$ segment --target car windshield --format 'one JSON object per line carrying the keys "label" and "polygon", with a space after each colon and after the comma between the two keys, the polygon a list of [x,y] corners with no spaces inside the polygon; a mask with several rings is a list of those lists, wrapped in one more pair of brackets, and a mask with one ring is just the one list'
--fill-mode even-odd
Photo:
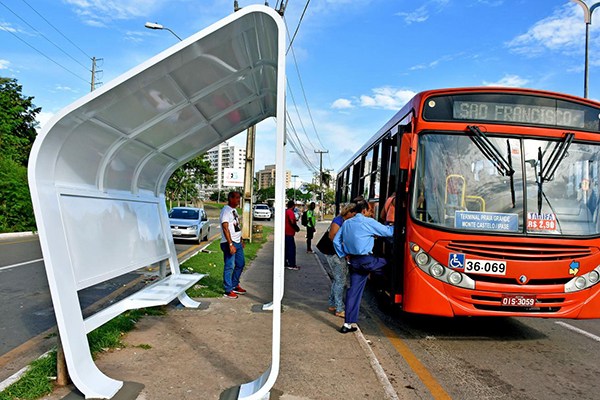
{"label": "car windshield", "polygon": [[183,209],[173,209],[169,214],[170,219],[171,218],[180,219],[187,219],[194,220],[199,219],[199,211],[197,210]]}
{"label": "car windshield", "polygon": [[[415,179],[415,190],[411,210],[413,217],[426,223],[451,229],[486,232],[586,236],[600,234],[600,224],[598,212],[599,196],[597,183],[600,170],[600,145],[572,142],[572,135],[565,133],[563,138],[550,140],[501,137],[486,134],[489,144],[482,148],[466,134],[445,134],[429,133],[420,136]],[[498,157],[489,157],[489,149],[498,153]],[[501,159],[506,166],[499,169],[497,161]]]}
{"label": "car windshield", "polygon": [[269,207],[266,205],[258,204],[260,205],[256,205],[256,209],[267,210],[269,210]]}

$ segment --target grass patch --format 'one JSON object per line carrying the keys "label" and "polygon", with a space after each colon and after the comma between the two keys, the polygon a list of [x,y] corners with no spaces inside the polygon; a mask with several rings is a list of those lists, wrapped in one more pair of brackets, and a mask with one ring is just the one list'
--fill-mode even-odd
{"label": "grass patch", "polygon": [[53,388],[52,377],[56,377],[56,351],[52,351],[47,355],[32,362],[28,371],[17,381],[0,393],[0,400],[31,399],[35,399],[52,392]]}
{"label": "grass patch", "polygon": [[[54,350],[47,355],[30,363],[29,369],[19,380],[0,392],[0,400],[22,400],[37,399],[53,391],[53,379],[57,376],[56,365],[56,351]],[[125,333],[132,330],[139,319],[146,315],[164,315],[167,311],[162,307],[156,307],[147,309],[131,310],[118,316],[88,334],[88,339],[93,359],[100,353],[113,348],[125,347],[121,340]],[[138,345],[142,348],[150,348],[150,345]]]}
{"label": "grass patch", "polygon": [[[211,253],[200,252],[185,262],[181,267],[182,270],[195,273],[209,274],[199,281],[198,284],[187,290],[187,294],[192,297],[202,297],[206,298],[213,297],[221,297],[223,294],[223,254],[220,248],[220,240],[216,239],[206,249]],[[246,262],[246,268],[248,268],[251,260],[255,259],[258,251],[267,241],[268,236],[273,232],[273,227],[263,226],[263,230],[262,239],[256,239],[251,243],[247,243],[244,250]]]}

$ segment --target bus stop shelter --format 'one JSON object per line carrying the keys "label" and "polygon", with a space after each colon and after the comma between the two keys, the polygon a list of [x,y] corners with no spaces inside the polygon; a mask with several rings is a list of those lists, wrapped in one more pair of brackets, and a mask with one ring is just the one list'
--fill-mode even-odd
{"label": "bus stop shelter", "polygon": [[[269,117],[275,117],[277,122],[276,169],[285,171],[285,31],[282,17],[269,7],[256,5],[244,8],[173,46],[63,109],[45,126],[35,141],[30,158],[29,182],[46,271],[67,366],[73,383],[88,398],[112,398],[124,384],[102,373],[92,360],[86,334],[125,310],[168,303],[176,297],[187,307],[197,307],[198,303],[186,296],[185,290],[202,277],[190,278],[180,272],[169,224],[164,192],[169,176],[182,164]],[[78,297],[78,291],[151,264],[169,260],[171,275],[123,302],[84,319]],[[279,370],[280,344],[280,306],[283,293],[283,271],[284,227],[283,212],[275,216],[275,244],[273,270],[272,362],[270,368],[254,381],[241,385],[238,398],[251,399],[263,398],[274,384]],[[276,175],[276,210],[284,209],[284,172]]]}

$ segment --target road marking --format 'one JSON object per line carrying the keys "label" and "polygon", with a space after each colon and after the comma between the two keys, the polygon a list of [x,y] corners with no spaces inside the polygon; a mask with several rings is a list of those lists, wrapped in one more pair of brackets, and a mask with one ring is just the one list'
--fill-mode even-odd
{"label": "road marking", "polygon": [[566,328],[570,330],[581,334],[595,341],[600,342],[600,337],[586,331],[561,321],[556,321],[555,323]]}
{"label": "road marking", "polygon": [[2,267],[0,267],[0,271],[3,270],[17,267],[21,266],[38,262],[43,261],[43,257],[39,259],[33,260],[20,263]]}
{"label": "road marking", "polygon": [[407,344],[401,339],[390,329],[381,322],[376,320],[377,323],[384,334],[395,348],[405,360],[410,367],[428,389],[434,399],[451,399],[450,395],[448,394],[431,374],[427,368],[422,364],[416,356],[409,348]]}

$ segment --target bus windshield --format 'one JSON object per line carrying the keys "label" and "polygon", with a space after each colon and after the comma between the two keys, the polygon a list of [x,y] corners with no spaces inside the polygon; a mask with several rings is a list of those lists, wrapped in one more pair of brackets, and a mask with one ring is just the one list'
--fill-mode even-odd
{"label": "bus windshield", "polygon": [[423,223],[460,231],[475,231],[487,233],[535,234],[545,235],[590,236],[600,234],[600,225],[598,215],[599,196],[597,184],[600,170],[600,145],[572,142],[572,135],[566,133],[563,139],[535,139],[501,136],[489,134],[485,136],[485,146],[473,138],[472,132],[451,134],[438,132],[430,132],[420,135],[411,212],[413,217]]}

